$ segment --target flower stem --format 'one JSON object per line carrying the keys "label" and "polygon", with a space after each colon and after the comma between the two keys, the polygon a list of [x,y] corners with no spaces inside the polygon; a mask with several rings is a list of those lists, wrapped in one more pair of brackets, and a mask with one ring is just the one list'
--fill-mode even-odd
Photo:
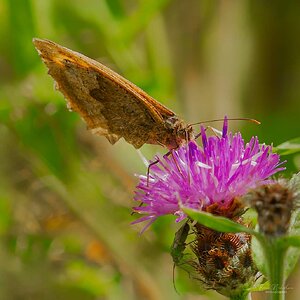
{"label": "flower stem", "polygon": [[251,294],[247,292],[247,293],[244,292],[240,294],[235,296],[230,297],[230,300],[250,300],[252,299]]}
{"label": "flower stem", "polygon": [[271,291],[271,295],[270,300],[285,300],[284,279],[284,259],[286,251],[286,248],[281,245],[276,238],[270,238],[265,240],[264,245],[263,245],[265,253],[265,258],[267,262],[268,277],[269,277]]}

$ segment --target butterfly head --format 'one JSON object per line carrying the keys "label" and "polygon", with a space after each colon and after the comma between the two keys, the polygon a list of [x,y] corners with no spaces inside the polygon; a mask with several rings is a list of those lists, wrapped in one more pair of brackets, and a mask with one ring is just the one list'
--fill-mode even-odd
{"label": "butterfly head", "polygon": [[194,138],[193,129],[191,126],[185,124],[183,120],[180,119],[176,116],[172,116],[167,119],[165,123],[166,128],[169,133],[168,137],[165,143],[164,143],[167,147],[169,149],[176,149],[183,144],[193,139]]}

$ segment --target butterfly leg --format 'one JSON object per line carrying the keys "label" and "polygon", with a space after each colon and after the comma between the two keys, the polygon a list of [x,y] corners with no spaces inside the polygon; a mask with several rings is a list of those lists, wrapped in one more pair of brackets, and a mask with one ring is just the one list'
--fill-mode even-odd
{"label": "butterfly leg", "polygon": [[171,154],[171,155],[176,166],[179,173],[183,176],[182,171],[180,168],[180,167],[177,160],[176,159],[172,150],[170,150],[167,154],[163,155],[166,156]]}
{"label": "butterfly leg", "polygon": [[[199,138],[201,136],[201,132],[199,132],[199,133],[195,135],[195,140]],[[207,127],[204,129],[206,133],[207,130],[209,128]]]}
{"label": "butterfly leg", "polygon": [[190,186],[191,183],[191,177],[190,170],[189,165],[190,167],[189,158],[189,134],[187,129],[185,132],[185,134],[186,144],[185,144],[187,156],[187,171],[186,169],[188,176],[188,182]]}
{"label": "butterfly leg", "polygon": [[[159,161],[158,157],[156,160],[150,163],[149,164],[147,170],[147,187],[149,187],[149,183],[150,171],[151,167],[159,162]],[[138,207],[141,207],[143,203],[140,203]],[[131,215],[135,214],[134,210],[131,214]]]}
{"label": "butterfly leg", "polygon": [[[177,168],[178,172],[182,174],[182,172],[179,166],[177,161],[174,156],[173,151],[173,149],[169,150],[163,157],[165,158],[171,155],[175,164]],[[147,174],[147,187],[149,186],[149,182],[150,172],[151,167],[158,163],[160,160],[157,158],[158,159],[152,162],[148,165]]]}
{"label": "butterfly leg", "polygon": [[[149,183],[150,171],[151,167],[157,164],[157,162],[158,164],[160,160],[157,158],[156,160],[150,163],[149,164],[147,170],[147,187],[149,187]],[[169,151],[168,153],[165,155],[168,155]]]}

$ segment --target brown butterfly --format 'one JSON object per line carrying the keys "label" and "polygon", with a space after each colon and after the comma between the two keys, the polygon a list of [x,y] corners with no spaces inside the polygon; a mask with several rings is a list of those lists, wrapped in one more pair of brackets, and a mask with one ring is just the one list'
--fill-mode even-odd
{"label": "brown butterfly", "polygon": [[112,145],[122,137],[136,148],[140,148],[143,144],[155,144],[165,146],[170,150],[175,149],[184,143],[194,138],[193,131],[191,125],[186,125],[176,114],[166,107],[158,102],[142,90],[132,83],[102,64],[83,55],[61,46],[49,40],[33,39],[33,42],[43,61],[49,69],[49,73],[54,79],[57,85],[57,89],[61,91],[67,100],[68,106],[71,110],[78,112],[85,121],[92,133],[105,136]]}

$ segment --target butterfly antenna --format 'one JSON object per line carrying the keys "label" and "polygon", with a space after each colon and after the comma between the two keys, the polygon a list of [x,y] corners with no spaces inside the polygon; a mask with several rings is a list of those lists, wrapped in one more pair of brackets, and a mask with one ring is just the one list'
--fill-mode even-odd
{"label": "butterfly antenna", "polygon": [[[256,124],[259,125],[261,124],[261,122],[255,119],[249,118],[229,118],[226,120],[231,121],[248,121]],[[188,125],[190,126],[194,126],[199,124],[203,124],[207,123],[224,121],[224,117],[223,119],[215,119],[203,121],[198,122],[190,124]]]}

